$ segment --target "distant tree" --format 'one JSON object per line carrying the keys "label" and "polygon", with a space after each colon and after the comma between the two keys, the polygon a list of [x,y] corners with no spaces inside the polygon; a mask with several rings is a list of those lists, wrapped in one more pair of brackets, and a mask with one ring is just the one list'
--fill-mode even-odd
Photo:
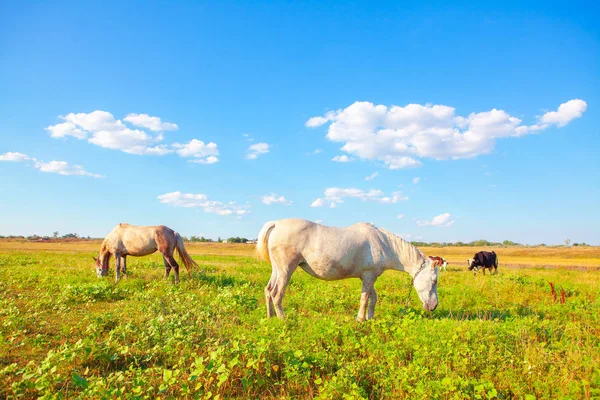
{"label": "distant tree", "polygon": [[564,241],[566,246],[568,247],[570,243],[571,242],[569,238],[566,238]]}
{"label": "distant tree", "polygon": [[70,238],[79,238],[79,235],[76,233],[69,233],[64,235],[61,237],[67,239]]}
{"label": "distant tree", "polygon": [[217,242],[220,243],[222,243],[222,240],[219,236]]}
{"label": "distant tree", "polygon": [[231,237],[227,239],[228,244],[229,243],[246,243],[248,240],[249,239],[237,237]]}
{"label": "distant tree", "polygon": [[55,231],[54,233],[53,231],[53,238],[56,238],[54,239],[58,238],[59,234],[59,231]]}
{"label": "distant tree", "polygon": [[510,240],[504,240],[502,243],[502,245],[507,246],[521,246],[521,244],[516,242],[514,242]]}

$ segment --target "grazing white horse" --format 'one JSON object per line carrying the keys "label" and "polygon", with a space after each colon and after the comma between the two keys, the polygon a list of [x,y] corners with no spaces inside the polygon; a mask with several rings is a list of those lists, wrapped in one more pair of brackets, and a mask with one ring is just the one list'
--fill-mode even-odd
{"label": "grazing white horse", "polygon": [[329,227],[301,219],[285,219],[265,223],[259,234],[256,248],[258,257],[272,264],[272,274],[265,291],[268,318],[275,314],[280,318],[284,317],[282,300],[291,276],[298,266],[314,277],[325,280],[338,280],[348,278],[358,278],[362,280],[362,292],[357,320],[361,321],[373,318],[377,297],[374,287],[375,281],[385,270],[392,269],[409,273],[413,278],[413,284],[425,309],[433,311],[438,305],[437,290],[438,267],[414,246],[390,232],[367,223],[360,223],[344,228]]}
{"label": "grazing white horse", "polygon": [[159,250],[162,254],[165,267],[165,278],[169,277],[170,269],[174,268],[175,283],[179,283],[179,266],[174,257],[174,252],[176,248],[190,277],[191,268],[197,265],[190,256],[185,249],[182,237],[171,229],[165,226],[135,226],[125,223],[121,223],[115,227],[103,241],[98,258],[93,257],[98,277],[107,276],[111,254],[115,257],[116,283],[120,278],[121,272],[126,278],[126,259],[127,255],[136,256],[143,256],[151,254]]}

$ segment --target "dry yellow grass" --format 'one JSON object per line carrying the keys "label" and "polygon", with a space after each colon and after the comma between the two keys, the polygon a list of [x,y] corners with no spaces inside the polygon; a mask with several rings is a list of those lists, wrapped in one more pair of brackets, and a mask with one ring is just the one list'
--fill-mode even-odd
{"label": "dry yellow grass", "polygon": [[[600,267],[600,247],[585,246],[587,247],[509,247],[491,248],[469,247],[419,247],[425,254],[445,257],[452,267],[466,267],[466,260],[481,250],[494,251],[498,254],[500,266],[537,267],[551,266],[556,267]],[[31,242],[20,240],[0,240],[0,251],[85,252],[95,253],[99,250],[101,241]],[[185,245],[191,255],[212,255],[253,256],[255,246],[250,244],[207,243],[189,243]]]}

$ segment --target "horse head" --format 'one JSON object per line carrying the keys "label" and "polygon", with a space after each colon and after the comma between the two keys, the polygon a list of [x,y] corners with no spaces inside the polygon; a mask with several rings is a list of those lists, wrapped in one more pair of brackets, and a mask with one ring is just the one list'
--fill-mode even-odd
{"label": "horse head", "polygon": [[420,266],[413,278],[413,284],[422,303],[424,308],[429,311],[434,311],[438,304],[437,287],[437,282],[439,274],[439,269],[436,263],[431,260],[428,257]]}
{"label": "horse head", "polygon": [[96,272],[98,278],[109,275],[108,274],[108,266],[105,267],[102,263],[100,259],[101,258],[92,257],[94,261],[94,265]]}

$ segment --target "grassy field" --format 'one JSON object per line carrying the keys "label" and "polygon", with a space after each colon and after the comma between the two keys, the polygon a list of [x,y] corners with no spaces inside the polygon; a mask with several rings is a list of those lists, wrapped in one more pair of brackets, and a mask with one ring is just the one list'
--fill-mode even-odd
{"label": "grassy field", "polygon": [[403,307],[410,282],[409,275],[388,271],[377,283],[379,298],[375,319],[361,324],[354,321],[360,297],[360,281],[322,282],[299,271],[294,275],[284,302],[287,320],[266,320],[263,289],[270,275],[270,266],[254,259],[252,245],[188,244],[189,250],[201,267],[189,279],[184,272],[180,286],[162,280],[163,266],[159,255],[128,259],[129,278],[115,286],[111,279],[98,280],[91,267],[91,255],[96,255],[100,242],[40,243],[0,241],[0,398],[176,398],[453,398],[600,398],[600,248],[496,248],[500,261],[499,275],[482,277],[466,272],[466,261],[478,248],[421,248],[427,255],[441,255],[450,260],[449,270],[440,276],[438,309],[432,313],[424,312],[413,289],[408,307]]}

